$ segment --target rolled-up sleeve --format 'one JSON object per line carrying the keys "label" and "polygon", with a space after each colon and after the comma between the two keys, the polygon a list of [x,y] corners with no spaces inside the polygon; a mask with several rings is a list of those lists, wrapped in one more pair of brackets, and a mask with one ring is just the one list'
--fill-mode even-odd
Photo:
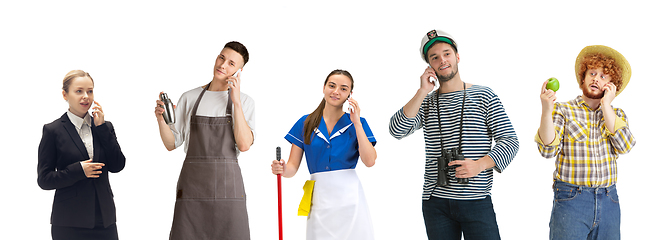
{"label": "rolled-up sleeve", "polygon": [[609,141],[612,146],[615,150],[617,154],[624,154],[630,152],[630,151],[636,143],[636,141],[628,125],[628,120],[625,114],[622,109],[617,109],[616,113],[618,117],[615,121],[615,129],[614,133],[610,133],[609,137]]}
{"label": "rolled-up sleeve", "polygon": [[552,158],[556,156],[560,152],[561,146],[561,140],[563,137],[565,121],[565,117],[562,113],[560,105],[555,104],[553,114],[552,112],[553,123],[555,130],[555,136],[553,141],[549,144],[544,144],[542,140],[541,140],[539,136],[539,132],[536,134],[535,139],[536,145],[537,143],[538,150],[542,157],[547,158]]}

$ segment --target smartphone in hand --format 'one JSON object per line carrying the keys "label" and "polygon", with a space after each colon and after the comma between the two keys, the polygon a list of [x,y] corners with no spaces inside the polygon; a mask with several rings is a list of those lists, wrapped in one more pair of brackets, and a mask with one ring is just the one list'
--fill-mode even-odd
{"label": "smartphone in hand", "polygon": [[436,81],[435,77],[430,76],[429,79],[429,81],[433,83],[433,84],[437,84],[437,79]]}
{"label": "smartphone in hand", "polygon": [[347,113],[351,114],[351,108],[352,108],[350,103],[349,100],[350,99],[352,94],[349,94],[348,98],[345,101],[343,105],[343,109],[342,110]]}

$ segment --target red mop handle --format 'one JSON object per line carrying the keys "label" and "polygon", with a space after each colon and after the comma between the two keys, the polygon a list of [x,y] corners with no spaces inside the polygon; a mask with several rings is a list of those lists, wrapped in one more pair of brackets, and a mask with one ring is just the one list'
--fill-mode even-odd
{"label": "red mop handle", "polygon": [[[283,236],[282,215],[282,201],[281,178],[281,174],[277,174],[277,179],[278,199],[278,220],[279,236],[279,240],[283,240]],[[277,161],[281,161],[281,148],[277,146],[276,151],[276,157]]]}

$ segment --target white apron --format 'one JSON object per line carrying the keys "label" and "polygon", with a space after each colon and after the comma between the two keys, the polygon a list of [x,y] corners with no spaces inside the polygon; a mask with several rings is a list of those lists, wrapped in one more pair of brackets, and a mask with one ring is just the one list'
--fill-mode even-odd
{"label": "white apron", "polygon": [[341,170],[315,173],[311,175],[311,180],[315,180],[313,193],[311,210],[307,220],[307,233],[306,235],[308,240],[369,240],[374,239],[371,217],[368,208],[361,183],[354,169]]}

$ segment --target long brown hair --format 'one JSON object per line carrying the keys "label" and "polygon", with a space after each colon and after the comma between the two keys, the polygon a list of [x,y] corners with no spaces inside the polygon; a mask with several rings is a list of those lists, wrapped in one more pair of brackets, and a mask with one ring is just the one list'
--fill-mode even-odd
{"label": "long brown hair", "polygon": [[[326,103],[324,98],[316,109],[312,113],[308,115],[304,123],[304,134],[305,144],[311,144],[311,140],[312,134],[319,124],[323,115],[323,111]],[[354,87],[354,80],[350,73],[346,70],[336,69],[329,74],[324,82],[324,87],[327,83],[329,78],[330,77],[337,74],[347,76],[351,81],[350,92]]]}

